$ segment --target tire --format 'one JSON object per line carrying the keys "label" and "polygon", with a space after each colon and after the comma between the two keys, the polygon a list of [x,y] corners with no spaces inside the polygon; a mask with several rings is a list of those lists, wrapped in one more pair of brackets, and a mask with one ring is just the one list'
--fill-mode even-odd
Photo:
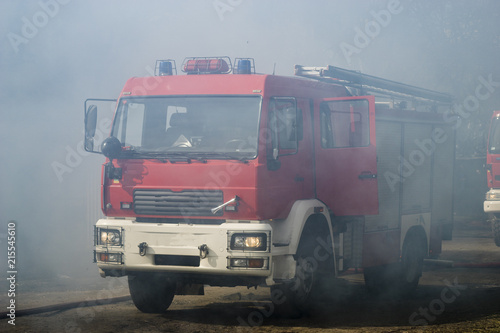
{"label": "tire", "polygon": [[412,293],[418,285],[420,277],[422,276],[423,268],[423,264],[425,256],[426,248],[425,242],[415,234],[412,234],[404,243],[401,261],[401,269],[396,282],[400,290],[400,293],[404,295]]}
{"label": "tire", "polygon": [[[277,295],[277,298],[281,301],[277,302],[273,296],[272,298],[276,310],[276,314],[280,317],[289,318],[299,318],[308,313],[311,305],[313,305],[312,298],[315,280],[314,270],[310,270],[298,274],[302,276],[297,276],[290,282],[278,285],[271,286],[271,295]],[[301,265],[311,266],[306,261],[301,259],[301,263],[297,262],[297,270],[303,269],[299,266]]]}
{"label": "tire", "polygon": [[397,297],[406,296],[412,293],[418,285],[423,269],[423,263],[425,255],[425,242],[417,234],[413,234],[404,242],[403,251],[400,263],[366,268],[364,270],[365,285],[368,291],[373,294],[386,293]]}
{"label": "tire", "polygon": [[130,293],[135,306],[142,312],[147,313],[162,313],[166,311],[171,304],[175,293],[176,284],[167,278],[167,277],[155,274],[142,274],[140,275],[129,275],[128,280]]}
{"label": "tire", "polygon": [[496,246],[500,247],[500,220],[493,216],[491,220],[492,225],[492,229],[495,245],[496,243]]}
{"label": "tire", "polygon": [[[329,283],[333,282],[334,276],[333,259],[333,255],[328,256],[327,260],[320,260],[314,257],[314,252],[318,244],[316,240],[316,236],[304,234],[297,251],[296,260],[296,275],[293,280],[277,285],[271,286],[271,296],[278,316],[289,318],[299,318],[310,313],[314,308],[317,303],[322,297]],[[318,237],[325,237],[323,235]]]}

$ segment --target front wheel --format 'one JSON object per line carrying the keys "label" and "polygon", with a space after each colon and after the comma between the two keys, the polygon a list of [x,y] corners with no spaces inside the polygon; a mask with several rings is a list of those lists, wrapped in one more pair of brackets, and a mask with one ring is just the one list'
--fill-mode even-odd
{"label": "front wheel", "polygon": [[292,318],[298,318],[314,309],[318,301],[322,299],[329,286],[333,283],[334,277],[334,268],[333,253],[319,256],[317,251],[319,244],[317,241],[318,235],[306,232],[306,236],[301,242],[297,251],[296,258],[296,273],[294,279],[285,283],[277,285],[271,287],[271,296],[278,315],[283,317]]}
{"label": "front wheel", "polygon": [[166,311],[171,304],[174,296],[176,284],[165,276],[154,274],[142,274],[138,275],[132,275],[128,277],[129,288],[132,299],[137,309],[145,313],[162,313]]}

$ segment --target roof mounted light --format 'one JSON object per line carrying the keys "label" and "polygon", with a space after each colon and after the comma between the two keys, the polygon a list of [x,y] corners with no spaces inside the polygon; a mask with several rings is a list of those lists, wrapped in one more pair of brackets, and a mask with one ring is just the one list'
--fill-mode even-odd
{"label": "roof mounted light", "polygon": [[231,60],[227,57],[190,57],[183,60],[182,71],[188,74],[226,74],[231,72],[232,68]]}
{"label": "roof mounted light", "polygon": [[235,58],[235,65],[234,74],[255,74],[255,70],[254,59],[252,58]]}
{"label": "roof mounted light", "polygon": [[174,71],[175,71],[175,75],[177,75],[177,72],[175,60],[169,59],[165,60],[157,60],[156,62],[155,71],[155,75],[158,76],[169,76],[174,75]]}

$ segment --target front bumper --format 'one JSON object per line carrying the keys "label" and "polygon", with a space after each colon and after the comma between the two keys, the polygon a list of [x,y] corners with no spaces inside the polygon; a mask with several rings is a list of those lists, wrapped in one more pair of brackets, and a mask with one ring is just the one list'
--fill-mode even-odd
{"label": "front bumper", "polygon": [[[262,222],[242,223],[228,221],[219,225],[190,224],[174,223],[149,223],[137,222],[132,219],[101,219],[96,223],[95,260],[99,268],[109,275],[114,275],[116,271],[122,274],[128,274],[132,272],[160,272],[191,275],[205,275],[261,277],[265,279],[271,275],[272,260],[271,251],[271,225]],[[230,247],[231,237],[236,233],[266,235],[267,246],[258,250],[235,250]],[[120,233],[120,239],[116,243],[103,245],[99,244],[102,230],[112,230]]]}
{"label": "front bumper", "polygon": [[485,201],[484,204],[484,212],[487,213],[500,213],[500,201]]}
{"label": "front bumper", "polygon": [[[496,189],[490,189],[486,194],[486,199],[484,202],[484,212],[487,213],[500,213],[500,190]],[[497,199],[495,200],[490,200],[492,199]]]}

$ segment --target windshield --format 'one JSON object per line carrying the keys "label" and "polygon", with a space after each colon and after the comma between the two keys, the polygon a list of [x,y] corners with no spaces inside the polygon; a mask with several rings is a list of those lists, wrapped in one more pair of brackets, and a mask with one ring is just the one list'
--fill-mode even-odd
{"label": "windshield", "polygon": [[199,155],[206,158],[228,157],[228,154],[237,158],[254,158],[257,154],[257,147],[258,127],[261,98],[256,96],[248,97],[237,96],[209,97],[196,97],[151,97],[122,99],[119,105],[112,132],[112,136],[118,138],[124,150],[137,155],[155,153],[155,155]]}
{"label": "windshield", "polygon": [[490,130],[488,147],[489,153],[494,154],[500,154],[500,117],[495,117],[492,122]]}

